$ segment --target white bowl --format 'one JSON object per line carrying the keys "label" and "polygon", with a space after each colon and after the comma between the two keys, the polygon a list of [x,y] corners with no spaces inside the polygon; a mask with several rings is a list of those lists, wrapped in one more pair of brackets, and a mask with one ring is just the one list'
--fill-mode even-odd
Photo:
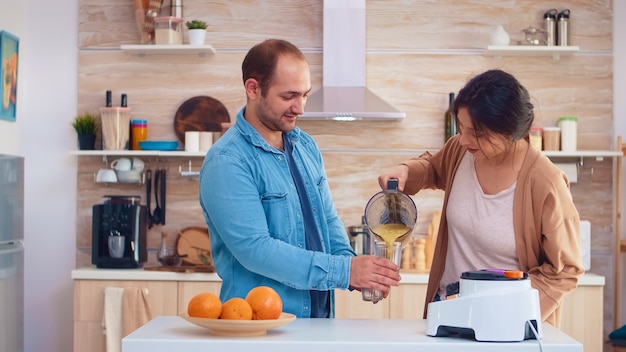
{"label": "white bowl", "polygon": [[118,170],[117,172],[116,170],[117,176],[118,183],[119,182],[126,183],[136,183],[140,182],[141,178],[142,172],[137,170],[124,171]]}

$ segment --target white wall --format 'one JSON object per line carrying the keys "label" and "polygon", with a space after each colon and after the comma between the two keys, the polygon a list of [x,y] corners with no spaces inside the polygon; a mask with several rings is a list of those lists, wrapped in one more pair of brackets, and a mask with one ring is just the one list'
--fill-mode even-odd
{"label": "white wall", "polygon": [[20,21],[25,28],[22,34],[20,82],[21,94],[18,98],[22,131],[22,146],[25,157],[25,244],[26,248],[25,271],[25,352],[68,352],[73,350],[73,288],[70,273],[75,266],[76,230],[75,224],[76,204],[76,161],[67,151],[76,149],[76,137],[70,123],[76,113],[77,101],[77,22],[78,0],[0,0],[4,14],[5,4],[25,3],[25,15]]}
{"label": "white wall", "polygon": [[[626,13],[626,1],[620,0],[613,0],[613,24],[614,28],[613,33],[613,40],[614,60],[613,64],[614,72],[614,95],[613,99],[614,107],[614,125],[616,136],[621,136],[626,140],[626,37],[626,23],[622,20]],[[626,269],[622,263],[621,311],[619,324],[626,324],[626,283]],[[626,208],[626,172],[622,172],[622,213]],[[626,230],[626,217],[622,217],[622,225],[621,223],[622,235]]]}

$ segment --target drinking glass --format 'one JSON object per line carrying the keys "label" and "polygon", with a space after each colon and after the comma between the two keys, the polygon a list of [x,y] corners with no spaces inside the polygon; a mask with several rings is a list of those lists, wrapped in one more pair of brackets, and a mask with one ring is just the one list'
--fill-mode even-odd
{"label": "drinking glass", "polygon": [[[372,254],[376,256],[386,258],[392,261],[397,265],[400,266],[402,257],[402,242],[393,242],[393,248],[391,252],[388,251],[387,244],[383,241],[374,240],[374,244],[373,249],[374,250]],[[367,288],[363,288],[361,291],[363,300],[368,301],[377,302],[383,300],[383,292],[379,290],[371,289]]]}

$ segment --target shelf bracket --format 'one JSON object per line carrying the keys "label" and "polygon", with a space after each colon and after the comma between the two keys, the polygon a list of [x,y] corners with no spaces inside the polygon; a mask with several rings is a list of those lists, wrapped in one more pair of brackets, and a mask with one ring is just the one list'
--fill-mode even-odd
{"label": "shelf bracket", "polygon": [[188,162],[188,166],[186,171],[184,171],[182,165],[179,165],[179,169],[180,175],[186,177],[190,177],[199,176],[200,171],[193,171],[192,168],[192,162],[190,159]]}

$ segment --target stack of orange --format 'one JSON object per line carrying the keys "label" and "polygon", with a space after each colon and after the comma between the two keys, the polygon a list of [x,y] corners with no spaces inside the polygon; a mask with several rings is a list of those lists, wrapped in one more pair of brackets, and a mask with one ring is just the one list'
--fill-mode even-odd
{"label": "stack of orange", "polygon": [[191,299],[188,304],[188,316],[193,317],[216,319],[247,320],[261,320],[278,319],[282,312],[282,300],[276,291],[270,287],[266,286],[257,286],[249,291],[245,299],[237,297],[232,298],[222,303],[218,296],[210,292],[205,292],[198,294]]}

